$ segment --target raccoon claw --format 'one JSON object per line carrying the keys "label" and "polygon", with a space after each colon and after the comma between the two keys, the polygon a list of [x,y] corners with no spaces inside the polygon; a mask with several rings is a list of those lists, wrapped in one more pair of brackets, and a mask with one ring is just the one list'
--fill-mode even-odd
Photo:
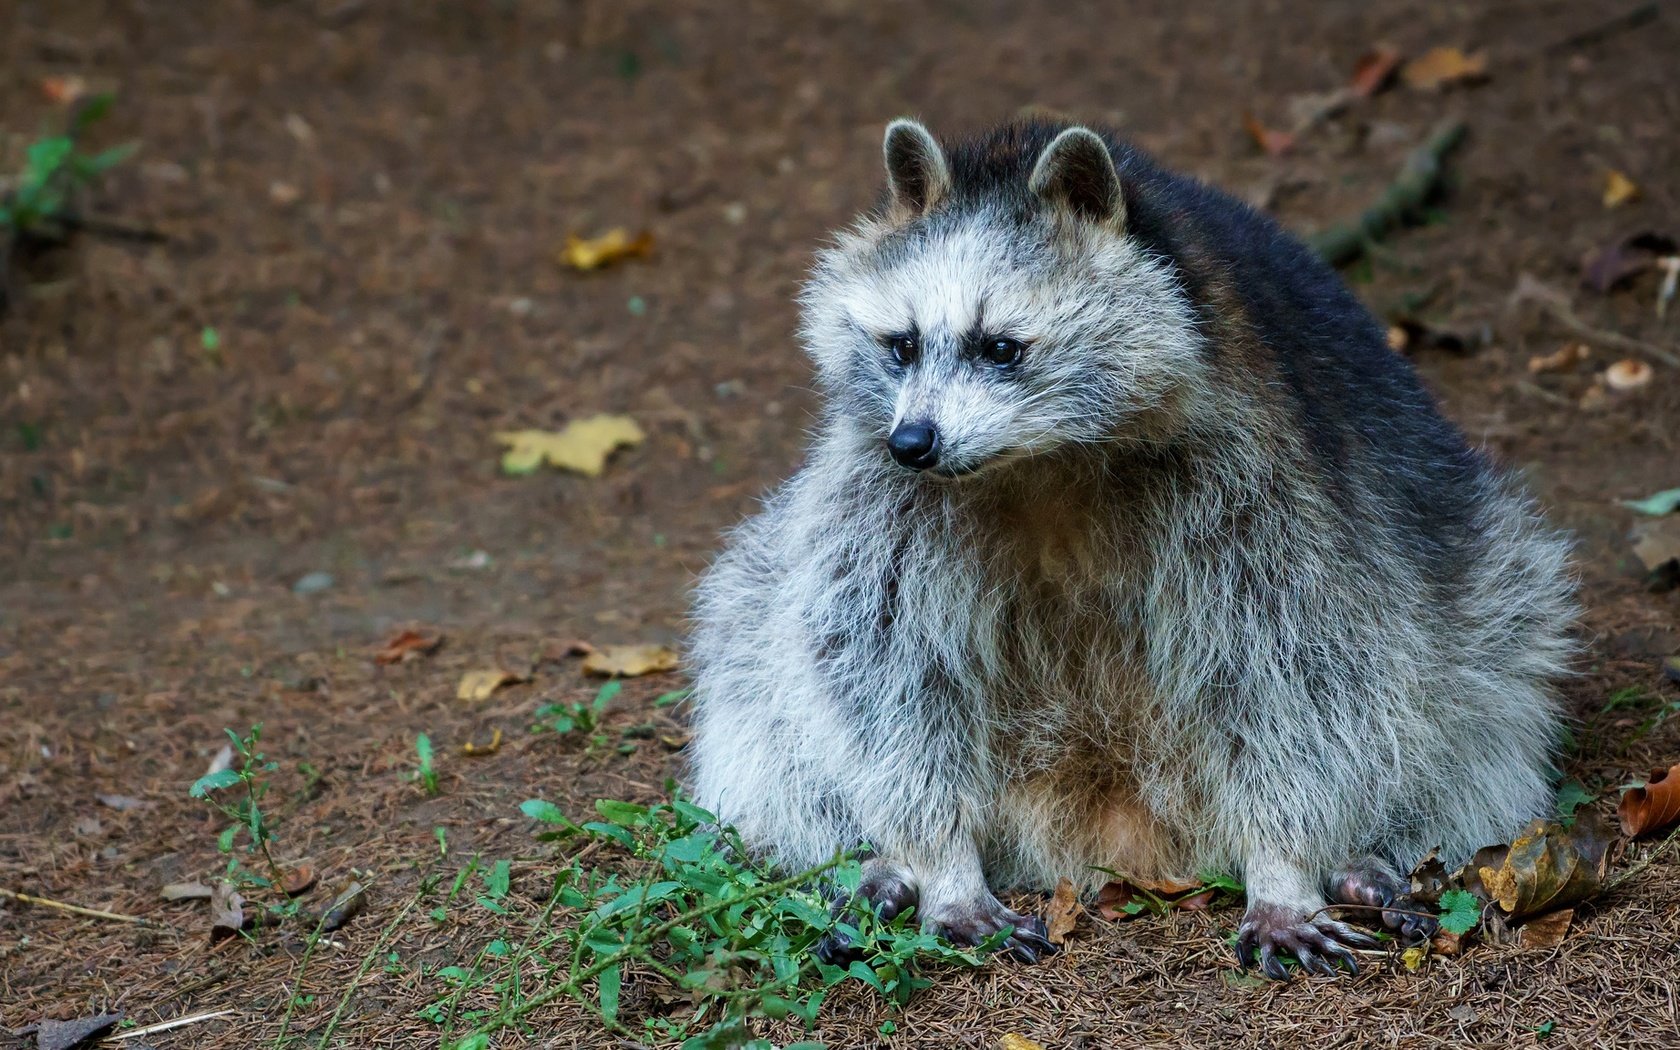
{"label": "raccoon claw", "polygon": [[[853,900],[861,899],[868,903],[880,920],[889,921],[917,904],[917,890],[909,882],[895,874],[884,873],[865,877],[854,897],[835,900],[830,913],[837,917],[849,908]],[[862,952],[849,935],[835,929],[820,939],[813,951],[819,960],[830,965],[846,966],[862,957]]]}
{"label": "raccoon claw", "polygon": [[1295,909],[1263,904],[1251,907],[1240,928],[1236,946],[1236,955],[1239,966],[1246,969],[1257,961],[1262,972],[1275,980],[1289,980],[1291,975],[1279,953],[1291,954],[1307,972],[1336,977],[1345,969],[1355,975],[1359,972],[1357,961],[1351,949],[1377,947],[1375,939],[1340,922],[1321,916],[1309,919]]}
{"label": "raccoon claw", "polygon": [[1377,862],[1369,862],[1354,866],[1331,880],[1331,897],[1336,903],[1361,906],[1373,910],[1381,909],[1381,921],[1404,944],[1417,944],[1432,937],[1438,928],[1437,919],[1423,912],[1422,907],[1407,894],[1408,886],[1398,877],[1392,874]]}
{"label": "raccoon claw", "polygon": [[1019,962],[1031,964],[1056,953],[1058,948],[1048,940],[1048,928],[1041,918],[1016,913],[993,900],[987,905],[932,923],[935,929],[953,943],[966,946],[976,946],[1006,927],[1012,930],[997,950],[998,955]]}

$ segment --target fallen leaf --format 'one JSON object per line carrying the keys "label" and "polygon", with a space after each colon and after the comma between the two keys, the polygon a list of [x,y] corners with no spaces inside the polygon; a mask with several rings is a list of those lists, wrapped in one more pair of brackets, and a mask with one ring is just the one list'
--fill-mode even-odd
{"label": "fallen leaf", "polygon": [[1428,949],[1420,945],[1405,948],[1401,954],[1401,961],[1408,972],[1416,973],[1421,969],[1428,955]]}
{"label": "fallen leaf", "polygon": [[1680,584],[1680,541],[1680,518],[1670,516],[1638,524],[1632,532],[1632,551],[1648,571],[1647,584],[1650,589],[1660,593]]}
{"label": "fallen leaf", "polygon": [[243,899],[228,880],[219,880],[214,885],[210,899],[211,927],[211,939],[216,940],[237,934],[248,922],[243,910]]}
{"label": "fallen leaf", "polygon": [[1431,952],[1448,957],[1459,955],[1462,951],[1463,943],[1463,936],[1446,930],[1437,930],[1431,941]]}
{"label": "fallen leaf", "polygon": [[1452,84],[1485,78],[1487,67],[1487,56],[1485,51],[1467,54],[1455,47],[1438,47],[1428,51],[1401,66],[1400,76],[1409,87],[1427,90],[1437,90]]}
{"label": "fallen leaf", "polygon": [[1046,1050],[1041,1044],[1020,1034],[1008,1033],[1001,1037],[999,1044],[999,1050]]}
{"label": "fallen leaf", "polygon": [[129,796],[114,794],[100,794],[95,796],[101,804],[121,812],[142,808],[147,804],[143,801]]}
{"label": "fallen leaf", "polygon": [[506,685],[522,683],[530,678],[500,669],[469,671],[462,676],[457,691],[458,699],[473,702],[486,700],[496,691]]}
{"label": "fallen leaf", "polygon": [[603,645],[585,656],[581,666],[586,674],[607,677],[634,677],[674,670],[679,665],[678,653],[667,646],[652,644]]}
{"label": "fallen leaf", "polygon": [[691,735],[685,731],[680,733],[662,734],[658,738],[662,746],[671,751],[678,751],[687,746],[691,739]]}
{"label": "fallen leaf", "polygon": [[196,900],[210,899],[213,894],[212,888],[200,882],[169,883],[161,889],[161,896],[167,901]]}
{"label": "fallen leaf", "polygon": [[377,664],[388,665],[406,662],[434,652],[442,645],[443,635],[427,635],[414,630],[404,630],[388,641],[375,655],[374,659]]}
{"label": "fallen leaf", "polygon": [[1606,209],[1616,208],[1630,202],[1638,197],[1640,193],[1638,185],[1622,172],[1613,169],[1606,172],[1602,201]]}
{"label": "fallen leaf", "polygon": [[122,1013],[112,1013],[65,1021],[45,1019],[14,1034],[21,1035],[32,1032],[36,1037],[37,1050],[75,1050],[102,1035],[122,1020]]}
{"label": "fallen leaf", "polygon": [[1410,875],[1410,897],[1421,904],[1435,905],[1439,900],[1443,892],[1449,888],[1451,876],[1439,858],[1438,850],[1433,850],[1416,865]]}
{"label": "fallen leaf", "polygon": [[1358,97],[1367,98],[1377,93],[1391,81],[1404,56],[1396,49],[1387,45],[1379,44],[1356,61],[1348,87]]}
{"label": "fallen leaf", "polygon": [[1661,259],[1680,250],[1680,242],[1666,234],[1648,230],[1626,235],[1588,251],[1581,260],[1582,284],[1602,294],[1607,293],[1641,273],[1659,266]]}
{"label": "fallen leaf", "polygon": [[1267,128],[1251,113],[1245,112],[1243,119],[1244,128],[1256,144],[1269,156],[1280,157],[1292,149],[1295,144],[1296,136],[1290,132]]}
{"label": "fallen leaf", "polygon": [[1465,1003],[1449,1008],[1446,1012],[1448,1017],[1462,1024],[1470,1024],[1477,1020],[1478,1014],[1475,1008],[1469,1004]]}
{"label": "fallen leaf", "polygon": [[316,873],[310,865],[298,865],[285,873],[279,887],[284,894],[289,897],[296,897],[306,892],[314,886],[317,880]]}
{"label": "fallen leaf", "polygon": [[1631,838],[1662,830],[1680,819],[1680,762],[1665,770],[1654,770],[1643,786],[1628,789],[1621,798],[1617,812],[1622,829]]}
{"label": "fallen leaf", "polygon": [[[1110,921],[1132,918],[1147,911],[1160,911],[1178,908],[1181,901],[1197,895],[1203,888],[1201,883],[1192,881],[1123,879],[1109,882],[1099,889],[1096,902],[1099,914]],[[1198,910],[1198,906],[1192,904],[1188,910]],[[1205,900],[1199,907],[1205,907]]]}
{"label": "fallen leaf", "polygon": [[1623,505],[1643,514],[1657,516],[1667,515],[1680,509],[1680,487],[1659,492],[1640,500],[1622,500]]}
{"label": "fallen leaf", "polygon": [[1568,931],[1574,914],[1573,908],[1565,908],[1531,918],[1521,926],[1519,933],[1519,944],[1525,948],[1547,948],[1554,947],[1561,943]]}
{"label": "fallen leaf", "polygon": [[600,476],[610,455],[619,448],[639,445],[646,437],[637,422],[627,416],[602,414],[570,423],[560,431],[526,430],[496,433],[495,440],[508,447],[501,460],[504,473],[515,475],[531,474],[545,463],[591,477]]}
{"label": "fallen leaf", "polygon": [[39,84],[42,94],[48,101],[58,105],[72,105],[80,100],[87,94],[88,86],[83,78],[73,75],[43,77]]}
{"label": "fallen leaf", "polygon": [[1591,348],[1586,344],[1578,341],[1565,344],[1557,350],[1549,354],[1532,356],[1529,360],[1527,366],[1529,373],[1536,375],[1544,373],[1565,371],[1591,358]]}
{"label": "fallen leaf", "polygon": [[1057,946],[1065,944],[1068,936],[1076,927],[1081,910],[1077,894],[1071,881],[1065,877],[1059,880],[1045,913],[1048,930],[1048,940]]}
{"label": "fallen leaf", "polygon": [[337,896],[321,914],[318,927],[324,932],[336,930],[342,927],[366,906],[366,888],[359,882],[353,882]]}
{"label": "fallen leaf", "polygon": [[463,754],[469,756],[486,756],[496,754],[501,747],[503,734],[501,728],[494,728],[490,742],[479,744],[472,741],[465,742],[462,746]]}
{"label": "fallen leaf", "polygon": [[1596,895],[1601,886],[1610,838],[1594,810],[1584,810],[1567,829],[1557,823],[1537,821],[1513,841],[1499,868],[1484,867],[1478,872],[1492,899],[1514,920],[1568,906]]}
{"label": "fallen leaf", "polygon": [[76,819],[72,825],[72,833],[78,836],[92,838],[102,836],[104,827],[97,817],[90,815],[86,815]]}
{"label": "fallen leaf", "polygon": [[655,242],[650,231],[644,231],[632,237],[624,227],[616,227],[597,237],[587,239],[570,234],[560,254],[561,263],[581,271],[590,271],[621,260],[633,257],[644,257],[651,253]]}
{"label": "fallen leaf", "polygon": [[1625,392],[1641,388],[1649,384],[1654,374],[1651,365],[1643,361],[1629,358],[1618,361],[1609,366],[1603,374],[1604,381],[1607,387],[1618,392]]}

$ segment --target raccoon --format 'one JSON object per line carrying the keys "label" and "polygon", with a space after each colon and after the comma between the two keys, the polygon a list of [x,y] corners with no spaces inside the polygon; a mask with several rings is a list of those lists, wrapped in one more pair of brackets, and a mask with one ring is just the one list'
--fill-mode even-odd
{"label": "raccoon", "polygon": [[1350,904],[1412,939],[1432,924],[1407,906],[1404,871],[1433,847],[1451,864],[1548,809],[1560,711],[1549,684],[1567,671],[1575,610],[1566,541],[1546,525],[1520,485],[1467,445],[1339,276],[1270,219],[1103,131],[1031,119],[946,147],[913,120],[886,129],[884,202],[820,253],[802,298],[802,330],[824,401],[806,464],[736,531],[697,589],[691,792],[757,850],[794,870],[867,844],[862,894],[889,915],[912,907],[923,926],[970,945],[1007,928],[1006,951],[1029,962],[1051,951],[1042,922],[1002,905],[995,891],[1101,884],[1111,871],[1151,881],[1229,871],[1247,886],[1237,958],[1281,979],[1290,954],[1308,971],[1336,974],[1375,940],[1324,910]]}

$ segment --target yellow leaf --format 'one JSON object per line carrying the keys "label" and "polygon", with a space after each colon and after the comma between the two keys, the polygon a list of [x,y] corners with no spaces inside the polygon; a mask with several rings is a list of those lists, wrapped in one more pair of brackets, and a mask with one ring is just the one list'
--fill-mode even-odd
{"label": "yellow leaf", "polygon": [[625,258],[646,256],[651,253],[654,242],[651,232],[645,231],[632,237],[624,227],[616,227],[595,238],[582,238],[570,234],[560,254],[560,260],[566,265],[582,271],[593,270]]}
{"label": "yellow leaf", "polygon": [[1622,172],[1615,170],[1609,170],[1606,175],[1602,200],[1605,208],[1616,208],[1637,198],[1641,192],[1638,185]]}
{"label": "yellow leaf", "polygon": [[1004,1034],[1000,1041],[1000,1050],[1046,1050],[1041,1044],[1024,1036],[1014,1033]]}
{"label": "yellow leaf", "polygon": [[469,741],[462,745],[463,754],[469,756],[483,756],[495,754],[500,749],[503,734],[501,728],[495,728],[490,741],[484,744],[480,744]]}
{"label": "yellow leaf", "polygon": [[1405,64],[1401,70],[1401,78],[1411,87],[1432,90],[1457,82],[1482,78],[1487,72],[1487,52],[1478,52],[1468,55],[1459,49],[1451,47],[1439,47],[1430,50]]}
{"label": "yellow leaf", "polygon": [[1427,950],[1421,946],[1414,946],[1405,949],[1401,955],[1401,960],[1408,972],[1419,972],[1427,956]]}
{"label": "yellow leaf", "polygon": [[635,446],[645,440],[645,434],[636,422],[628,416],[603,414],[570,423],[560,431],[526,430],[496,433],[495,441],[508,447],[501,460],[504,473],[519,475],[531,473],[544,463],[592,477],[600,476],[611,453],[621,447]]}
{"label": "yellow leaf", "polygon": [[678,665],[678,654],[667,646],[648,644],[600,646],[586,656],[581,667],[586,674],[609,677],[632,677],[674,670]]}
{"label": "yellow leaf", "polygon": [[464,674],[458,686],[457,693],[458,699],[474,702],[482,701],[489,698],[494,692],[505,685],[523,682],[526,678],[500,669],[468,671]]}

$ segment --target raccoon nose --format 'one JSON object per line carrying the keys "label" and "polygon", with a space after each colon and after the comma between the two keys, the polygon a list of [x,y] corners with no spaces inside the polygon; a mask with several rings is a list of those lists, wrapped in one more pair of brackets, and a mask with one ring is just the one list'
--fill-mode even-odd
{"label": "raccoon nose", "polygon": [[902,423],[892,432],[887,441],[888,449],[895,460],[903,466],[918,470],[926,469],[936,464],[939,457],[940,442],[937,430],[927,423]]}

